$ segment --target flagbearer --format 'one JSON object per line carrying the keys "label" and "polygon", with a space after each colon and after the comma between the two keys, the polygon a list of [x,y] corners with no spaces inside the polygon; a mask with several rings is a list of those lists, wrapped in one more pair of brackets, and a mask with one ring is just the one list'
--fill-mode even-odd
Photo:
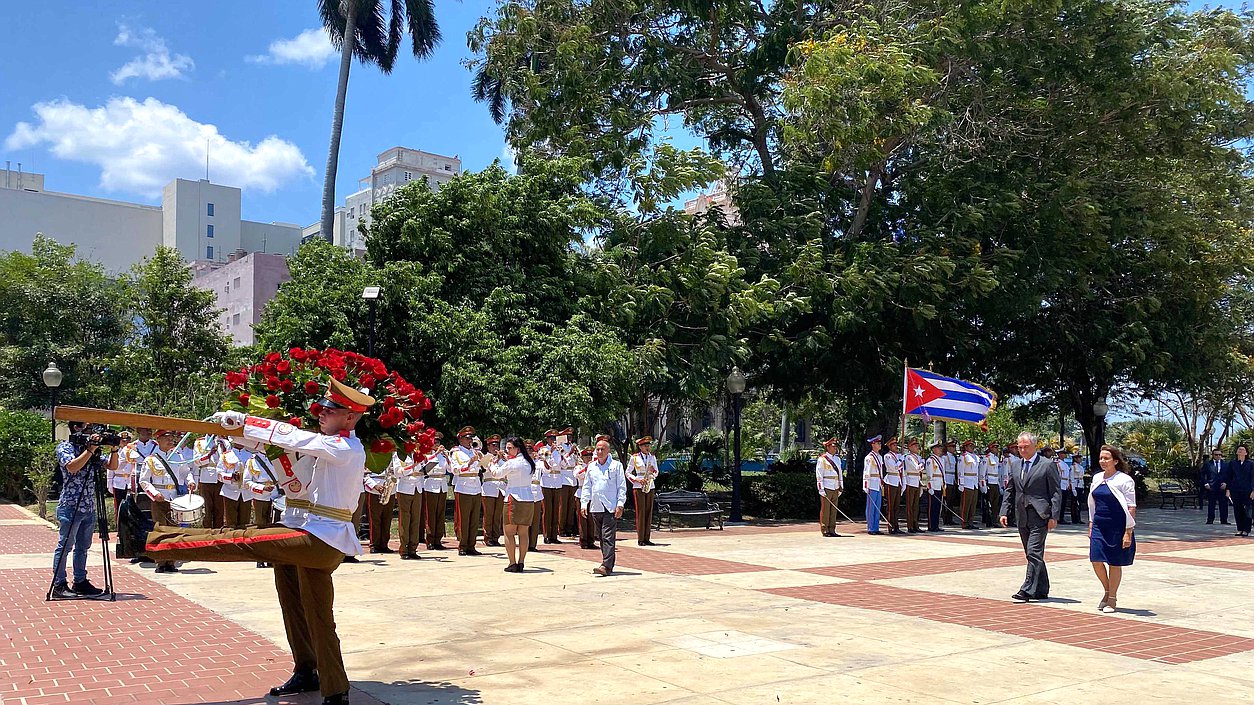
{"label": "flagbearer", "polygon": [[924,474],[924,459],[919,455],[920,445],[918,438],[909,438],[907,442],[907,453],[904,463],[904,475],[907,528],[908,533],[919,533],[920,488],[926,481]]}
{"label": "flagbearer", "polygon": [[963,442],[963,452],[959,460],[959,482],[962,495],[961,506],[962,529],[969,530],[978,528],[974,523],[975,510],[979,494],[980,460],[975,451],[975,442],[969,439]]}
{"label": "flagbearer", "polygon": [[880,453],[882,438],[881,434],[867,439],[871,447],[871,451],[864,457],[863,487],[866,494],[866,505],[865,509],[867,524],[867,533],[871,535],[881,535],[879,528],[881,512],[883,468],[883,459]]}
{"label": "flagbearer", "polygon": [[823,442],[825,451],[816,462],[816,479],[820,502],[820,525],[821,535],[825,537],[836,537],[837,510],[839,497],[843,490],[843,467],[839,457],[839,440],[833,437]]}
{"label": "flagbearer", "polygon": [[890,534],[899,534],[898,508],[901,498],[903,479],[902,475],[903,462],[901,457],[898,453],[898,440],[895,436],[886,441],[887,452],[883,454],[883,482],[885,487],[884,491],[887,509],[886,513],[888,521]]}
{"label": "flagbearer", "polygon": [[927,479],[928,511],[928,532],[941,532],[941,514],[944,495],[947,486],[944,480],[944,466],[942,454],[943,445],[938,439],[930,447],[930,454],[925,464],[925,472]]}
{"label": "flagbearer", "polygon": [[482,555],[475,548],[480,522],[482,503],[482,482],[480,478],[481,461],[484,456],[472,447],[475,431],[472,426],[464,426],[457,434],[458,445],[450,452],[450,463],[452,470],[454,486],[455,535],[458,541],[458,555],[473,556]]}
{"label": "flagbearer", "polygon": [[650,452],[653,440],[651,436],[643,436],[636,441],[638,452],[631,456],[627,476],[631,484],[634,497],[638,546],[653,546],[651,539],[652,517],[654,498],[653,490],[656,478],[660,472],[656,457]]}

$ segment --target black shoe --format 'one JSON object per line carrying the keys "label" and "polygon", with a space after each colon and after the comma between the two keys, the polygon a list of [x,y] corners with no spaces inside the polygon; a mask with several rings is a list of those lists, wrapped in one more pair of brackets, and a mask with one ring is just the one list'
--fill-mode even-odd
{"label": "black shoe", "polygon": [[296,672],[286,682],[269,690],[269,695],[278,697],[320,690],[319,676],[313,672]]}
{"label": "black shoe", "polygon": [[883,532],[879,531],[868,531],[867,533],[870,535],[883,535]]}
{"label": "black shoe", "polygon": [[379,548],[373,549],[372,553],[381,554],[392,554],[396,552],[396,551],[387,547]]}
{"label": "black shoe", "polygon": [[1046,593],[1047,594],[1032,597],[1033,600],[1041,601],[1046,600],[1049,598],[1048,594]]}
{"label": "black shoe", "polygon": [[257,562],[256,565],[257,568],[269,568],[273,566],[269,563],[265,562]]}
{"label": "black shoe", "polygon": [[103,594],[104,590],[95,586],[88,580],[85,580],[81,582],[75,582],[71,588],[72,591],[78,595],[85,596],[95,596]]}
{"label": "black shoe", "polygon": [[513,573],[517,573],[521,572],[521,568],[520,564],[513,563],[504,568],[504,572]]}
{"label": "black shoe", "polygon": [[[1222,521],[1221,524],[1224,525],[1229,525],[1232,523],[1228,521]],[[1209,521],[1208,523],[1210,523]]]}
{"label": "black shoe", "polygon": [[448,548],[441,543],[439,544],[434,544],[429,546],[429,550],[438,550],[436,551],[448,550]]}
{"label": "black shoe", "polygon": [[414,554],[408,553],[400,553],[402,554],[398,557],[402,560],[412,560],[418,557]]}
{"label": "black shoe", "polygon": [[345,555],[341,563],[360,563],[359,559],[353,555]]}
{"label": "black shoe", "polygon": [[1014,602],[1019,603],[1026,603],[1032,598],[1024,591],[1020,590],[1014,594],[1011,598]]}
{"label": "black shoe", "polygon": [[461,556],[466,556],[467,552],[463,549],[458,548],[458,555]]}
{"label": "black shoe", "polygon": [[343,693],[330,696],[323,698],[322,705],[349,705],[348,691]]}
{"label": "black shoe", "polygon": [[471,556],[478,556],[483,555],[477,549],[471,548],[466,551],[466,555]]}
{"label": "black shoe", "polygon": [[53,598],[58,599],[76,599],[80,597],[80,595],[69,588],[68,583],[62,582],[57,584],[53,587],[52,594]]}
{"label": "black shoe", "polygon": [[129,562],[131,564],[137,564],[145,562],[146,556],[137,556],[130,559]]}
{"label": "black shoe", "polygon": [[1207,525],[1212,525],[1214,524],[1213,520],[1212,521],[1208,521],[1204,523]]}

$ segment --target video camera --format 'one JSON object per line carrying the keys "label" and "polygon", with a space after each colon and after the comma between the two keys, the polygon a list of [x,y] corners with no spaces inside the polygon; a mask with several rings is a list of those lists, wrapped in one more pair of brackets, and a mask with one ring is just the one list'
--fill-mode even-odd
{"label": "video camera", "polygon": [[102,424],[86,425],[82,430],[69,434],[69,441],[72,445],[81,447],[93,445],[100,446],[120,446],[122,440],[119,433]]}

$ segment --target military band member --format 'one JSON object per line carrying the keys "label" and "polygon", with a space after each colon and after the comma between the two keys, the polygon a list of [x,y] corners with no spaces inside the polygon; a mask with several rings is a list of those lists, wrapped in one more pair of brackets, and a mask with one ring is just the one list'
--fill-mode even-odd
{"label": "military band member", "polygon": [[638,545],[645,546],[654,546],[650,539],[653,520],[654,488],[659,469],[657,458],[650,452],[653,440],[650,436],[645,436],[635,441],[638,451],[631,456],[627,470],[627,478],[631,484],[635,510]]}
{"label": "military band member", "polygon": [[[139,487],[152,501],[151,511],[153,523],[159,526],[168,526],[172,524],[169,502],[177,498],[181,488],[194,488],[196,484],[195,474],[186,459],[176,457],[171,452],[177,444],[178,435],[175,431],[160,430],[154,435],[158,448],[146,458],[142,466],[138,480]],[[157,562],[156,573],[167,573],[178,572],[173,560]]]}
{"label": "military band member", "polygon": [[439,444],[433,451],[429,459],[435,463],[429,467],[423,482],[423,501],[426,520],[427,546],[428,550],[446,550],[443,541],[446,529],[445,522],[448,500],[448,487],[447,480],[450,463],[448,453],[443,445]]}
{"label": "military band member", "polygon": [[485,546],[496,547],[500,546],[500,539],[503,533],[504,504],[508,489],[507,478],[504,472],[504,453],[500,450],[501,436],[494,434],[486,439],[486,452],[480,461],[483,468],[482,493],[482,509],[484,541]]}
{"label": "military band member", "polygon": [[928,513],[928,532],[942,532],[941,521],[942,504],[946,487],[944,472],[943,445],[940,441],[935,441],[930,448],[930,454],[925,463],[925,471],[927,479]]}
{"label": "military band member", "polygon": [[836,537],[837,508],[840,495],[843,490],[843,465],[839,457],[839,440],[833,437],[823,442],[825,452],[816,460],[815,470],[817,487],[820,499],[820,525],[821,535],[825,537]]}
{"label": "military band member", "polygon": [[898,439],[894,436],[886,442],[887,450],[882,456],[884,462],[883,469],[884,496],[887,509],[886,514],[890,534],[899,534],[900,530],[898,518],[898,506],[901,500],[903,477],[903,461],[898,452]]}
{"label": "military band member", "polygon": [[261,444],[270,444],[315,458],[304,504],[306,513],[289,519],[286,513],[283,526],[237,530],[159,529],[148,534],[146,551],[160,559],[274,562],[275,583],[294,662],[294,674],[289,681],[271,690],[271,695],[283,696],[320,689],[324,705],[348,704],[349,685],[335,628],[332,574],[346,553],[360,553],[361,548],[350,522],[361,488],[360,469],[365,466],[366,452],[353,430],[374,399],[332,379],[319,419],[320,432],[305,431],[284,423],[233,412],[221,412],[216,416],[228,430],[242,426],[246,440]]}
{"label": "military band member", "polygon": [[943,504],[950,510],[943,513],[942,520],[943,525],[952,525],[959,507],[957,503],[961,495],[957,479],[957,465],[956,442],[950,441],[946,444],[942,458],[946,490]]}
{"label": "military band member", "polygon": [[475,547],[481,519],[482,501],[482,482],[480,477],[482,453],[472,447],[475,431],[473,427],[465,426],[457,434],[458,445],[452,449],[449,455],[454,487],[454,525],[459,555],[474,556],[481,555]]}
{"label": "military band member", "polygon": [[[580,514],[578,518],[578,524],[579,546],[584,549],[597,549],[596,540],[597,534],[593,519],[590,515]],[[589,464],[594,456],[594,451],[592,447],[585,447],[580,453],[580,461],[576,469],[576,477],[578,484],[576,495],[578,502],[582,502]],[[608,437],[601,436],[605,438],[608,442]]]}
{"label": "military band member", "polygon": [[223,440],[217,455],[217,469],[220,486],[224,527],[238,529],[245,528],[251,521],[251,497],[248,496],[244,487],[244,463],[249,455],[236,445],[228,445]]}
{"label": "military band member", "polygon": [[924,461],[920,454],[920,441],[916,438],[910,438],[907,442],[907,452],[904,462],[904,482],[905,486],[907,531],[912,534],[920,532],[919,518],[921,487],[927,482],[924,473]]}
{"label": "military band member", "polygon": [[531,519],[528,535],[528,550],[536,552],[543,527],[543,490],[540,483],[544,474],[547,460],[541,460],[547,457],[548,444],[543,440],[532,444],[527,442],[531,449],[530,456],[534,465],[535,475],[535,488],[537,496],[537,503],[534,514]]}
{"label": "military band member", "polygon": [[221,484],[218,472],[218,457],[226,448],[226,442],[214,435],[208,435],[197,438],[192,449],[195,460],[197,493],[204,499],[205,514],[202,528],[222,528],[224,524],[224,509],[220,494]]}
{"label": "military band member", "polygon": [[863,480],[863,488],[866,494],[866,505],[865,509],[868,535],[881,535],[879,528],[882,511],[881,507],[884,469],[881,451],[882,436],[877,435],[866,440],[871,445],[871,451],[864,457]]}
{"label": "military band member", "polygon": [[575,474],[577,466],[581,464],[579,448],[575,444],[573,427],[568,426],[561,432],[565,439],[559,446],[561,453],[561,473],[562,487],[559,499],[559,536],[573,537],[577,535],[577,520],[579,516],[579,508],[576,496],[578,481]]}
{"label": "military band member", "polygon": [[[246,494],[251,497],[251,505],[253,524],[258,528],[267,528],[273,524],[273,501],[280,496],[273,465],[262,449],[250,454],[244,462],[244,481]],[[268,562],[260,561],[255,565],[259,568],[272,567]]]}
{"label": "military band member", "polygon": [[400,546],[399,557],[404,560],[419,560],[417,552],[422,537],[421,528],[423,520],[422,507],[422,476],[421,469],[425,459],[414,453],[404,460],[397,457],[393,458],[394,471],[397,477],[396,495],[399,512],[399,523],[398,530]]}
{"label": "military band member", "polygon": [[986,526],[994,526],[995,514],[1000,511],[1003,463],[998,451],[1000,446],[994,442],[989,444],[985,454],[982,458],[981,476],[981,490],[985,496],[983,516],[983,520]]}
{"label": "military band member", "polygon": [[364,496],[366,501],[365,512],[368,522],[371,552],[375,554],[390,554],[395,552],[390,548],[391,528],[397,502],[396,496],[393,492],[384,503],[383,498],[384,492],[390,492],[392,465],[388,466],[383,473],[372,473],[367,470],[363,479]]}
{"label": "military band member", "polygon": [[974,524],[975,511],[979,493],[980,465],[980,457],[976,454],[974,441],[967,439],[963,444],[963,451],[959,460],[958,471],[958,480],[961,493],[961,508],[962,528],[966,530],[978,529]]}
{"label": "military band member", "polygon": [[138,475],[142,467],[144,460],[156,450],[158,446],[153,438],[151,429],[140,427],[136,429],[137,438],[126,444],[119,451],[119,462],[111,485],[115,502],[115,509],[118,509],[128,493],[138,491]]}
{"label": "military band member", "polygon": [[535,459],[541,474],[541,484],[543,499],[543,510],[542,525],[545,544],[561,544],[558,536],[562,511],[561,503],[562,487],[562,449],[556,442],[558,431],[551,429],[546,432],[543,446],[536,452]]}

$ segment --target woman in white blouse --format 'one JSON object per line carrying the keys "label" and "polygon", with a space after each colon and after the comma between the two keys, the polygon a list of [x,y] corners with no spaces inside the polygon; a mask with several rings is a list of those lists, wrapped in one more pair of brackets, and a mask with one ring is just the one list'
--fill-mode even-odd
{"label": "woman in white blouse", "polygon": [[510,437],[506,444],[506,460],[502,469],[507,479],[507,496],[504,517],[504,534],[509,563],[504,572],[524,573],[524,562],[527,551],[530,528],[542,497],[535,463],[527,451],[524,441],[517,437]]}
{"label": "woman in white blouse", "polygon": [[1127,472],[1127,463],[1120,450],[1110,445],[1103,445],[1100,453],[1099,462],[1102,472],[1095,474],[1088,495],[1090,551],[1090,560],[1097,576],[1106,591],[1098,606],[1099,610],[1106,613],[1116,612],[1117,594],[1122,579],[1122,567],[1132,565],[1135,554],[1134,532],[1136,507],[1135,482]]}

